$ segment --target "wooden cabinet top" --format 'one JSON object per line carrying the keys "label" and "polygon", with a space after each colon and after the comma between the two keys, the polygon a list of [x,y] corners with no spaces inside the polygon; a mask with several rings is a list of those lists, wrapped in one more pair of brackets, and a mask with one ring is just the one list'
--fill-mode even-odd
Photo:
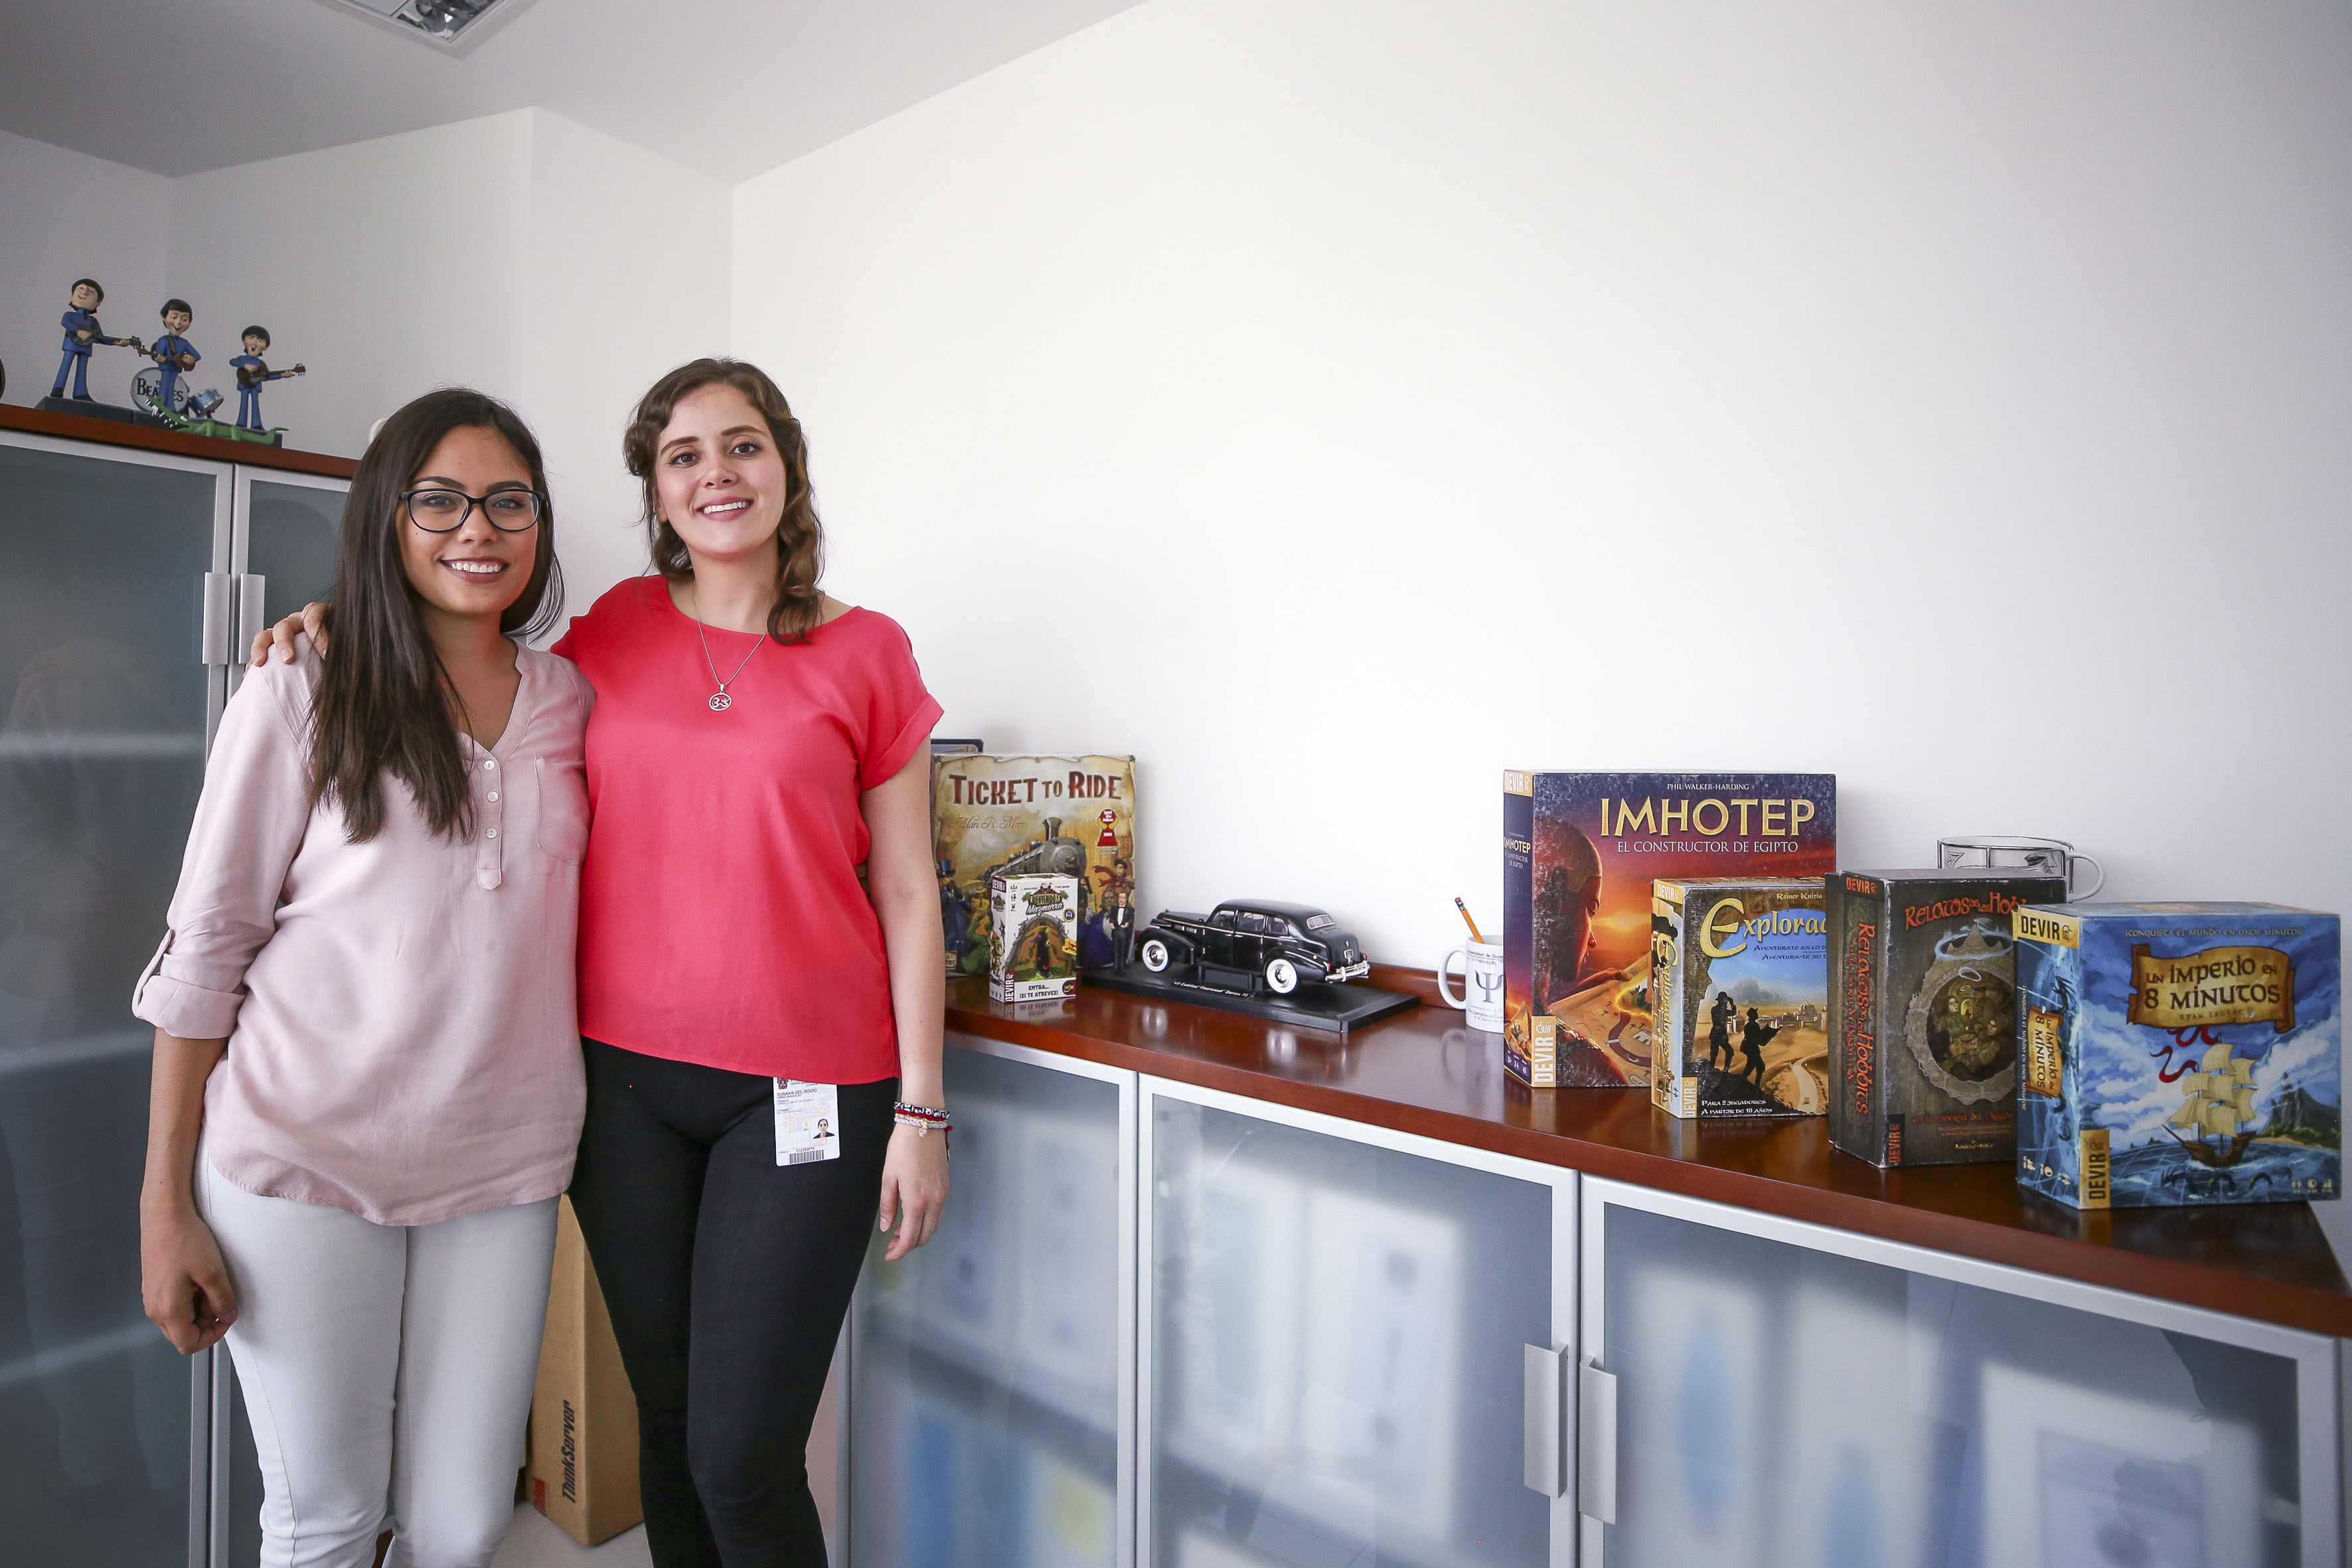
{"label": "wooden cabinet top", "polygon": [[2306,1203],[2080,1212],[2019,1190],[2005,1163],[1882,1170],[1830,1147],[1824,1120],[1684,1122],[1653,1108],[1644,1090],[1528,1089],[1505,1073],[1499,1037],[1466,1030],[1458,1013],[1434,1005],[1425,973],[1376,968],[1371,983],[1420,994],[1424,1005],[1342,1037],[1210,1009],[1082,987],[1074,1002],[995,1005],[978,978],[950,984],[947,1023],[953,1030],[1646,1186],[2336,1336],[2352,1337],[2352,1289]]}
{"label": "wooden cabinet top", "polygon": [[254,443],[227,440],[112,420],[0,403],[0,427],[110,446],[347,479],[355,475],[358,464],[353,459]]}

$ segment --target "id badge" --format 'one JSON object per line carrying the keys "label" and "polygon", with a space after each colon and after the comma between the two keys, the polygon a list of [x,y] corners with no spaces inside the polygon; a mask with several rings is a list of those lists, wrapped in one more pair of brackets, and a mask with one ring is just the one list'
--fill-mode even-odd
{"label": "id badge", "polygon": [[836,1085],[775,1079],[774,1082],[775,1161],[780,1167],[835,1159],[841,1154]]}

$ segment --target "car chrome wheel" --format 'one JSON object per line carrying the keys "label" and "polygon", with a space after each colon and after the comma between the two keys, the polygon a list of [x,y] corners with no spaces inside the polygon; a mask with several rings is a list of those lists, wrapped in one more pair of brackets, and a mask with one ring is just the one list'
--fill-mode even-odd
{"label": "car chrome wheel", "polygon": [[1296,990],[1299,983],[1299,973],[1295,964],[1286,958],[1275,958],[1266,965],[1265,979],[1270,989],[1277,994],[1287,995]]}
{"label": "car chrome wheel", "polygon": [[1146,939],[1140,945],[1139,955],[1144,967],[1150,973],[1160,973],[1168,970],[1171,963],[1171,953],[1168,943],[1156,936]]}

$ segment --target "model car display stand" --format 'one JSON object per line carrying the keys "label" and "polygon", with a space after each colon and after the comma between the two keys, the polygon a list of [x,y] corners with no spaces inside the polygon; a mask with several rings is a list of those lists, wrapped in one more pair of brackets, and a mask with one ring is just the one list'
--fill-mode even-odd
{"label": "model car display stand", "polygon": [[[1359,984],[1328,984],[1303,979],[1288,995],[1273,993],[1255,973],[1214,966],[1175,963],[1156,976],[1135,963],[1122,972],[1111,969],[1081,971],[1080,985],[1140,996],[1180,1001],[1285,1024],[1340,1033],[1418,1005],[1417,997]],[[1254,992],[1243,989],[1255,983]]]}

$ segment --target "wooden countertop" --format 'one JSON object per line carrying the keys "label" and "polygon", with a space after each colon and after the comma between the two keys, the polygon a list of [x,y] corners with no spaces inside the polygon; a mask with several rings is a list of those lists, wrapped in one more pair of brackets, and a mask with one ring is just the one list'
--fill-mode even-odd
{"label": "wooden countertop", "polygon": [[254,443],[227,440],[151,426],[134,426],[109,419],[0,403],[0,428],[84,440],[98,444],[173,454],[340,479],[351,479],[358,466],[353,459]]}
{"label": "wooden countertop", "polygon": [[1420,994],[1425,1005],[1342,1037],[1192,1005],[1083,988],[1075,1001],[1010,1005],[991,1003],[979,978],[950,983],[950,1029],[1655,1188],[2333,1335],[2352,1338],[2352,1289],[2307,1203],[2079,1212],[2018,1189],[2006,1164],[1880,1169],[1831,1148],[1822,1118],[1741,1123],[1680,1121],[1652,1107],[1643,1090],[1526,1089],[1504,1071],[1499,1037],[1466,1030],[1454,1010],[1433,1005],[1427,973],[1376,967],[1371,983]]}

